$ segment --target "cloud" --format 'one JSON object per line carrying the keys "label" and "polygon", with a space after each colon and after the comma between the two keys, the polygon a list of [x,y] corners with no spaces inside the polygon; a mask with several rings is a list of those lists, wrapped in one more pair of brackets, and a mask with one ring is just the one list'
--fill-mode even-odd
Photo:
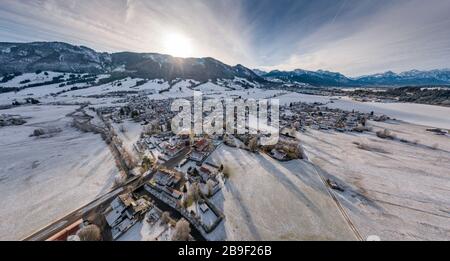
{"label": "cloud", "polygon": [[230,64],[240,63],[247,66],[268,69],[292,69],[296,68],[311,69],[324,69],[344,72],[350,75],[363,74],[388,70],[427,69],[442,67],[449,67],[450,55],[449,45],[450,37],[449,1],[393,0],[277,0],[199,0],[193,1],[173,0],[4,0],[0,8],[0,41],[65,41],[89,46],[100,51],[120,51],[161,52],[165,50],[163,40],[167,34],[178,33],[188,36],[194,45],[193,55],[200,57],[211,56]]}
{"label": "cloud", "polygon": [[[344,72],[349,75],[356,75],[372,73],[389,70],[400,71],[409,70],[414,68],[421,69],[429,69],[449,67],[450,49],[450,21],[449,16],[450,2],[446,1],[396,1],[380,7],[377,12],[363,15],[348,14],[342,19],[337,19],[335,23],[326,24],[317,29],[314,33],[298,41],[296,48],[287,59],[282,60],[269,68],[280,68],[284,69],[305,68],[314,70],[321,69]],[[361,12],[366,8],[360,6]]]}

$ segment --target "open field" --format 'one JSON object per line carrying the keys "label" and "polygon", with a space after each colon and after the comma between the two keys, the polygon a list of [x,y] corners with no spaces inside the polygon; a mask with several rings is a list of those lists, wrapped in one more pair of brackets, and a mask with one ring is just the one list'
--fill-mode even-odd
{"label": "open field", "polygon": [[223,145],[214,152],[210,160],[218,164],[222,163],[230,169],[231,176],[221,191],[215,195],[212,201],[224,212],[226,218],[211,236],[212,240],[355,240],[356,238],[329,195],[324,185],[311,164],[298,160],[285,163],[281,163],[265,155],[253,154],[243,150],[228,147]]}
{"label": "open field", "polygon": [[[450,138],[446,136],[439,136],[426,131],[425,127],[398,122],[384,123],[371,123],[375,130],[387,128],[396,136],[398,140],[382,140],[371,134],[360,135],[336,133],[328,133],[310,130],[305,134],[298,135],[310,159],[325,176],[335,181],[346,189],[344,193],[336,192],[339,200],[364,238],[370,235],[377,235],[383,240],[448,240],[450,236],[450,160]],[[359,149],[353,142],[364,144],[364,149]],[[399,139],[409,140],[409,143],[402,143]],[[438,148],[432,145],[439,144]]]}
{"label": "open field", "polygon": [[[117,170],[114,160],[107,146],[98,135],[83,133],[70,126],[71,118],[65,117],[68,113],[72,112],[78,107],[70,106],[25,106],[3,111],[1,113],[16,114],[31,117],[25,125],[0,128],[0,195],[2,199],[0,206],[0,240],[17,240],[23,238],[74,210],[84,205],[110,190]],[[28,137],[36,128],[61,128],[61,132],[47,138]]]}

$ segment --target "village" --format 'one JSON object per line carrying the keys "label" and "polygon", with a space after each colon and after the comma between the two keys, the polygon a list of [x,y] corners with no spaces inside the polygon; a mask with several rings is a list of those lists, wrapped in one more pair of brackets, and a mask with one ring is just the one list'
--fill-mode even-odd
{"label": "village", "polygon": [[[6,1],[0,8],[0,164],[0,241],[29,241],[182,242],[179,256],[212,256],[221,254],[216,248],[204,249],[197,242],[251,242],[294,241],[438,241],[450,239],[450,74],[450,37],[450,1],[338,1],[241,1],[237,3],[223,0],[197,2],[149,0],[117,1],[41,1]],[[140,253],[167,258],[171,251],[152,246],[144,251],[107,251],[116,256]]]}
{"label": "village", "polygon": [[354,131],[358,132],[362,132],[366,130],[366,122],[370,120],[381,122],[389,120],[389,117],[382,115],[377,115],[373,112],[369,113],[362,113],[354,110],[352,111],[344,111],[346,110],[328,108],[325,104],[317,103],[310,104],[304,103],[291,103],[290,105],[281,108],[281,126],[293,128],[297,131],[305,131],[307,127],[318,130],[332,130],[340,132],[350,132]]}
{"label": "village", "polygon": [[[280,136],[277,144],[268,146],[260,144],[263,134],[254,135],[246,134],[201,135],[187,134],[175,135],[171,129],[171,121],[175,114],[171,109],[172,100],[152,100],[145,96],[125,96],[112,107],[89,108],[87,115],[94,113],[103,121],[110,134],[104,134],[104,139],[113,146],[117,152],[116,158],[120,160],[124,170],[121,176],[117,177],[115,186],[124,188],[122,192],[111,198],[98,209],[86,213],[78,225],[53,238],[60,240],[147,240],[156,241],[177,240],[181,241],[198,240],[206,240],[226,217],[212,199],[223,187],[229,178],[228,167],[223,165],[218,166],[209,158],[221,145],[241,149],[253,153],[263,153],[280,162],[306,158],[301,144],[294,132],[304,132],[309,128],[322,131],[359,132],[367,131],[366,122],[370,120],[383,122],[389,118],[383,115],[367,114],[353,111],[349,112],[337,109],[331,109],[320,103],[309,104],[299,102],[280,107]],[[125,121],[140,126],[141,131],[133,145],[127,148],[120,139],[120,135],[126,135],[128,127],[124,126]],[[337,185],[328,180],[330,187],[340,189]]]}

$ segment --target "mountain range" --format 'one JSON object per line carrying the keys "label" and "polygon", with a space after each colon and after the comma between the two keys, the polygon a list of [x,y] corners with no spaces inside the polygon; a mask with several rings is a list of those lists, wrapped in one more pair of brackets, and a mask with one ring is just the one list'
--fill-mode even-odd
{"label": "mountain range", "polygon": [[251,70],[242,65],[231,66],[223,63],[213,58],[178,58],[168,55],[153,53],[140,53],[126,52],[112,53],[98,52],[90,48],[82,46],[76,46],[60,42],[35,42],[31,43],[0,43],[0,75],[41,71],[53,71],[77,73],[120,73],[142,78],[171,80],[178,78],[205,81],[209,80],[243,78],[253,82],[268,83],[272,82],[283,83],[290,83],[315,86],[351,87],[374,86],[436,85],[450,85],[450,69],[423,71],[414,70],[397,74],[393,72],[389,72],[352,78],[337,72],[331,72],[322,70],[316,71],[299,70],[289,71],[281,71],[277,70],[269,72],[258,70]]}
{"label": "mountain range", "polygon": [[357,77],[353,78],[347,77],[341,73],[325,71],[322,70],[316,71],[296,70],[292,71],[279,71],[277,70],[266,73],[262,73],[258,71],[259,75],[267,80],[279,80],[292,83],[306,83],[315,86],[355,87],[370,86],[398,86],[445,85],[450,85],[450,69],[442,69],[440,70],[423,71],[415,70],[404,72],[398,74],[390,71],[383,73]]}
{"label": "mountain range", "polygon": [[233,79],[236,77],[244,78],[253,81],[263,81],[263,79],[257,75],[251,70],[241,65],[231,66],[225,64],[213,58],[178,58],[167,55],[152,53],[135,53],[129,52],[111,53],[101,53],[83,46],[74,46],[66,43],[54,42],[35,42],[33,43],[0,43],[0,74],[23,73],[41,71],[52,71],[78,73],[110,73],[115,72],[143,78],[172,80],[178,78],[191,79],[201,81],[206,81],[210,79]]}

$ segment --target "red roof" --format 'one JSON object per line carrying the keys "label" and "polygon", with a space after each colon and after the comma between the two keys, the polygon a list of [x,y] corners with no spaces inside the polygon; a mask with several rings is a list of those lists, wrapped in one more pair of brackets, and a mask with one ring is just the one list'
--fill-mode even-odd
{"label": "red roof", "polygon": [[208,174],[211,174],[211,171],[208,169],[204,167],[201,167],[200,170],[201,171]]}
{"label": "red roof", "polygon": [[206,139],[202,139],[202,140],[197,141],[195,145],[195,147],[201,147],[206,145],[207,141]]}

